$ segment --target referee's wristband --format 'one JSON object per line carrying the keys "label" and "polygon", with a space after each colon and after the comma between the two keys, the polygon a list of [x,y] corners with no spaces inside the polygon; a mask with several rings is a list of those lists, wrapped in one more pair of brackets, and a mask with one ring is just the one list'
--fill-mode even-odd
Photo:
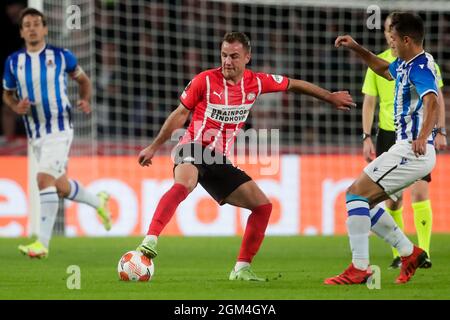
{"label": "referee's wristband", "polygon": [[363,133],[361,137],[361,140],[364,141],[368,138],[372,137],[371,136],[371,134],[365,133]]}

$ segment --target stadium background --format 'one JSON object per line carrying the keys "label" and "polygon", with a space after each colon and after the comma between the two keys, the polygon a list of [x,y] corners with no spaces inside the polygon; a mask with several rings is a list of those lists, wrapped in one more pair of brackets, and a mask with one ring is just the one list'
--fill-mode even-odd
{"label": "stadium background", "polygon": [[[192,77],[201,70],[216,67],[220,64],[219,43],[225,31],[238,30],[246,32],[252,40],[253,58],[249,68],[314,82],[330,90],[349,89],[359,108],[348,113],[337,112],[329,106],[305,96],[279,93],[260,97],[248,120],[248,128],[280,128],[281,155],[279,173],[271,176],[261,176],[261,166],[243,165],[273,200],[275,207],[267,234],[288,235],[345,234],[344,190],[365,165],[361,152],[361,87],[366,68],[357,58],[347,51],[334,49],[333,42],[338,34],[347,33],[376,53],[386,48],[382,30],[369,30],[365,23],[371,14],[366,11],[370,5],[378,4],[385,14],[390,11],[414,8],[424,17],[426,28],[426,50],[434,56],[442,71],[446,106],[450,105],[450,3],[445,1],[251,1],[197,1],[193,0],[149,1],[66,1],[44,0],[44,11],[49,19],[49,43],[71,49],[94,83],[94,114],[88,117],[78,112],[75,119],[76,134],[68,172],[93,190],[105,189],[113,195],[112,205],[115,223],[110,233],[106,234],[89,207],[66,202],[55,230],[68,236],[89,235],[128,235],[144,233],[159,198],[171,183],[170,144],[161,152],[153,167],[143,169],[137,165],[137,152],[150,142],[171,110],[178,105],[178,96]],[[0,236],[24,236],[32,231],[28,224],[29,207],[26,145],[19,126],[16,130],[19,137],[3,137],[0,149]],[[226,206],[219,208],[199,187],[180,207],[176,216],[166,230],[166,234],[199,235],[241,235],[248,211]],[[439,155],[431,186],[431,195],[434,214],[433,228],[434,232],[450,232],[447,179],[450,169],[450,158],[446,150]],[[71,13],[65,10],[71,5],[79,5],[81,16],[81,29],[68,29],[66,23]],[[10,38],[19,30],[8,19],[8,9],[13,1],[2,2],[2,20]],[[408,233],[414,230],[409,198],[406,193],[405,224]],[[8,40],[2,58],[16,49],[17,43]]]}

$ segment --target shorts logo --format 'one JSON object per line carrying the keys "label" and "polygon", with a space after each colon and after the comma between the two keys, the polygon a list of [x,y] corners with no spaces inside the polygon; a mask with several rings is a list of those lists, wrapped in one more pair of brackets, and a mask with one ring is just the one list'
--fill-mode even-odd
{"label": "shorts logo", "polygon": [[378,172],[378,167],[375,167],[373,170],[374,174],[377,170]]}
{"label": "shorts logo", "polygon": [[404,156],[401,160],[400,165],[403,165],[407,163],[408,162],[407,158],[404,158]]}
{"label": "shorts logo", "polygon": [[253,93],[249,93],[247,96],[247,100],[252,101],[256,98],[256,94],[252,92]]}
{"label": "shorts logo", "polygon": [[275,82],[278,82],[276,83],[281,84],[282,80],[283,82],[283,77],[279,75],[271,75]]}

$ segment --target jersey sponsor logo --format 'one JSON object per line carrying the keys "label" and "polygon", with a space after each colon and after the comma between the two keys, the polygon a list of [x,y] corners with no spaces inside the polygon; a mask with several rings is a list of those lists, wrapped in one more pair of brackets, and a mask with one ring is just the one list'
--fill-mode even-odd
{"label": "jersey sponsor logo", "polygon": [[235,106],[229,106],[213,104],[208,104],[206,114],[210,119],[221,122],[231,124],[237,124],[245,121],[248,117],[249,111],[253,104],[247,104]]}
{"label": "jersey sponsor logo", "polygon": [[280,75],[271,75],[275,82],[278,82],[276,83],[281,84],[282,80],[283,82],[283,77]]}
{"label": "jersey sponsor logo", "polygon": [[256,96],[256,94],[252,92],[253,93],[249,93],[247,96],[247,100],[251,101],[255,100]]}

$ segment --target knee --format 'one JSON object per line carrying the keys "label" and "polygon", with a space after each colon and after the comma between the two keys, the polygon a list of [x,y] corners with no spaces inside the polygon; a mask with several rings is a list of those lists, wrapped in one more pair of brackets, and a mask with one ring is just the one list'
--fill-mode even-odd
{"label": "knee", "polygon": [[44,175],[38,174],[37,179],[38,190],[42,190],[49,187],[55,186],[55,179],[52,177],[48,175]]}
{"label": "knee", "polygon": [[59,189],[57,189],[57,193],[59,198],[65,198],[69,195],[67,193]]}
{"label": "knee", "polygon": [[418,202],[429,200],[429,196],[428,191],[427,189],[411,188],[411,199],[413,203]]}
{"label": "knee", "polygon": [[197,184],[197,181],[194,179],[190,180],[190,179],[185,181],[179,182],[175,182],[182,185],[187,189],[187,191],[189,195],[195,188]]}
{"label": "knee", "polygon": [[355,183],[354,183],[349,187],[347,188],[346,192],[347,196],[349,194],[355,195],[359,195],[360,190],[359,189]]}
{"label": "knee", "polygon": [[402,198],[400,196],[399,199],[396,201],[395,201],[388,199],[386,202],[386,207],[391,210],[397,210],[401,208],[403,204],[402,202]]}
{"label": "knee", "polygon": [[270,215],[272,211],[273,205],[271,201],[267,198],[265,199],[267,200],[258,203],[254,205],[252,211],[260,211],[257,209],[260,209],[266,213],[266,214]]}

